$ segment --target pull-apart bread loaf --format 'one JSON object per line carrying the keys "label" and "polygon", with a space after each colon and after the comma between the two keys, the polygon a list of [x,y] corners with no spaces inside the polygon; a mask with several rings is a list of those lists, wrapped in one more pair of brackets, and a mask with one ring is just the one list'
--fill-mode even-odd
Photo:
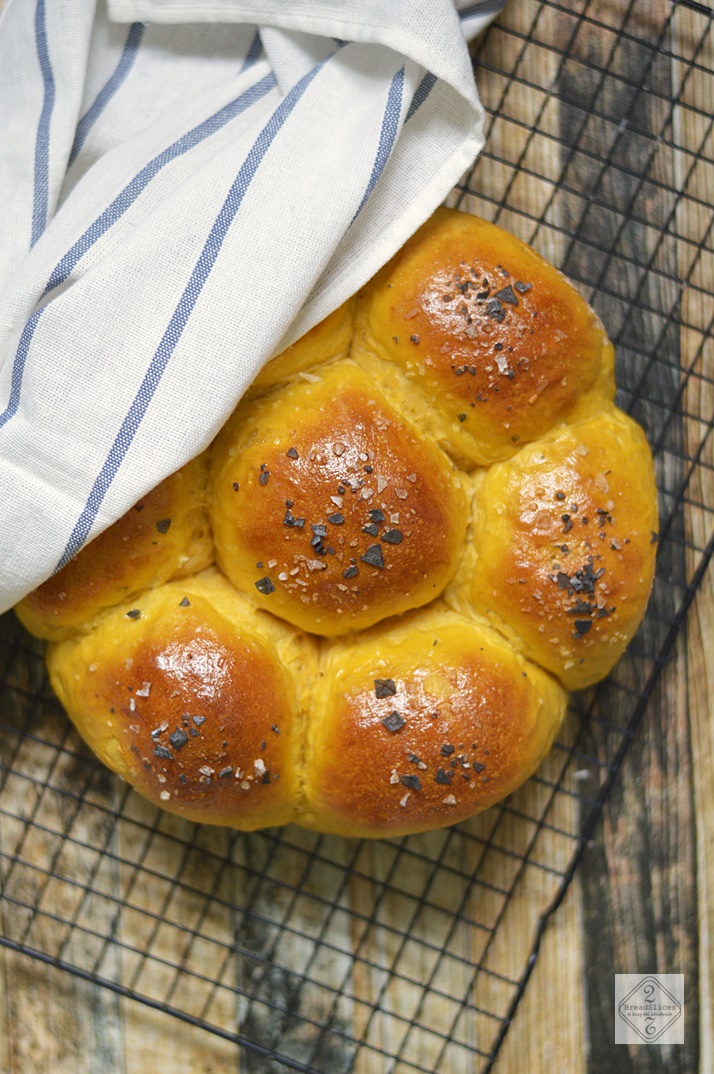
{"label": "pull-apart bread loaf", "polygon": [[563,717],[568,691],[593,684],[616,663],[643,616],[653,576],[656,494],[650,450],[641,429],[614,406],[613,351],[599,320],[565,278],[528,247],[492,224],[454,211],[440,209],[358,296],[266,365],[210,449],[157,488],[16,608],[27,628],[48,640],[51,682],[78,729],[100,758],[152,801],[194,820],[251,829],[294,821],[311,828],[353,836],[395,835],[450,825],[494,803],[523,782],[541,762]]}

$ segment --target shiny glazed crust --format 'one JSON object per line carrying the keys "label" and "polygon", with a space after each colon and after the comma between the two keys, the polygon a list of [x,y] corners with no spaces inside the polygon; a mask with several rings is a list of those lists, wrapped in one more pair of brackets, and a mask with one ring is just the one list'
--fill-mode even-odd
{"label": "shiny glazed crust", "polygon": [[528,247],[492,224],[449,210],[439,210],[360,294],[265,367],[208,452],[172,476],[17,608],[28,628],[52,641],[47,658],[53,685],[76,726],[101,759],[155,803],[194,820],[249,829],[294,821],[321,831],[372,837],[428,830],[459,821],[496,802],[530,776],[545,755],[563,717],[567,693],[601,679],[617,661],[643,616],[653,576],[657,514],[652,458],[642,431],[614,406],[613,353],[600,322],[570,284]]}
{"label": "shiny glazed crust", "polygon": [[[361,629],[387,617],[426,604],[441,592],[454,571],[465,537],[468,507],[463,482],[448,458],[390,406],[364,372],[347,361],[328,367],[316,383],[302,382],[239,408],[214,443],[212,518],[219,564],[226,575],[259,606],[268,609],[302,629],[329,636]],[[265,576],[276,589],[264,593],[258,584]]]}

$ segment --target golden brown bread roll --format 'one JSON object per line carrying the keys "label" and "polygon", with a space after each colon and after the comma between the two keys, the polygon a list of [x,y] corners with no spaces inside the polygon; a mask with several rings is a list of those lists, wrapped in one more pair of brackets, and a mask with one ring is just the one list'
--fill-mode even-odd
{"label": "golden brown bread roll", "polygon": [[301,745],[299,683],[314,678],[315,646],[273,617],[255,612],[218,572],[209,571],[194,578],[172,582],[143,594],[135,606],[124,605],[107,613],[93,632],[50,646],[48,668],[57,693],[90,746],[104,762],[152,800],[191,819],[249,829],[285,823],[294,818],[299,782]]}
{"label": "golden brown bread roll", "polygon": [[465,600],[496,623],[512,628],[529,657],[558,676],[568,690],[588,686],[604,677],[635,633],[652,584],[654,566],[653,541],[657,524],[656,494],[649,447],[640,427],[613,406],[593,417],[556,429],[509,460],[492,466],[481,480],[475,496],[473,538],[461,571],[461,590],[456,584],[453,591],[457,607]]}
{"label": "golden brown bread roll", "polygon": [[439,606],[374,629],[358,640],[348,639],[329,647],[321,663],[322,676],[312,692],[305,737],[306,749],[303,800],[299,822],[305,826],[352,836],[396,835],[443,826],[463,819],[503,798],[533,772],[548,750],[565,711],[566,694],[553,678],[518,654],[495,630]]}
{"label": "golden brown bread roll", "polygon": [[613,349],[597,317],[568,281],[529,247],[493,224],[446,209],[439,209],[367,287],[358,315],[357,354],[375,369],[374,357],[386,358],[408,377],[414,401],[432,435],[469,468],[510,456],[518,444],[539,437],[578,406],[597,407],[614,396]]}
{"label": "golden brown bread roll", "polygon": [[25,626],[40,638],[55,639],[69,637],[77,630],[89,629],[99,613],[151,587],[158,586],[172,578],[192,575],[213,563],[213,544],[207,517],[208,456],[204,453],[159,484],[112,526],[79,552],[76,557],[16,606],[16,612]]}
{"label": "golden brown bread roll", "polygon": [[[254,602],[303,629],[327,636],[361,629],[389,616],[423,605],[438,596],[453,573],[466,536],[467,502],[462,480],[447,457],[387,403],[364,372],[346,360],[326,369],[315,383],[303,381],[239,407],[214,443],[212,517],[218,564],[234,584]],[[258,583],[267,575],[275,589]]]}
{"label": "golden brown bread roll", "polygon": [[547,751],[564,713],[566,693],[601,679],[617,660],[642,619],[653,575],[656,496],[651,455],[641,430],[613,405],[613,353],[600,322],[568,282],[529,248],[493,225],[454,211],[440,210],[359,295],[267,365],[215,441],[210,453],[171,477],[17,608],[28,627],[47,639],[51,681],[80,732],[103,760],[155,803],[192,819],[248,829],[294,821],[315,829],[355,836],[397,835],[452,824],[497,801],[531,775]]}

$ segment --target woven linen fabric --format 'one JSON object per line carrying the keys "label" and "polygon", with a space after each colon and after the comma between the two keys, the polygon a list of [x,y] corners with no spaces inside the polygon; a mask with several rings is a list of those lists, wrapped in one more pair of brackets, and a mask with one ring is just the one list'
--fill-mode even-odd
{"label": "woven linen fabric", "polygon": [[6,0],[0,23],[0,608],[4,610],[58,569],[158,482],[208,445],[266,359],[317,323],[363,285],[440,203],[482,148],[484,122],[466,44],[502,6],[503,0],[487,0],[458,11],[450,0],[108,0]]}

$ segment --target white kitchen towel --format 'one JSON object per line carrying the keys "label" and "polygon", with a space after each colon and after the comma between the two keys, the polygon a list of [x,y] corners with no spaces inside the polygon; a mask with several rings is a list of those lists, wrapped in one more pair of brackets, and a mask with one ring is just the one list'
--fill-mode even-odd
{"label": "white kitchen towel", "polygon": [[457,11],[451,0],[107,0],[6,0],[0,22],[0,606],[3,611],[58,569],[153,486],[209,444],[262,364],[348,298],[389,258],[440,203],[482,148],[484,123],[466,44],[498,11],[505,0],[484,0]]}

